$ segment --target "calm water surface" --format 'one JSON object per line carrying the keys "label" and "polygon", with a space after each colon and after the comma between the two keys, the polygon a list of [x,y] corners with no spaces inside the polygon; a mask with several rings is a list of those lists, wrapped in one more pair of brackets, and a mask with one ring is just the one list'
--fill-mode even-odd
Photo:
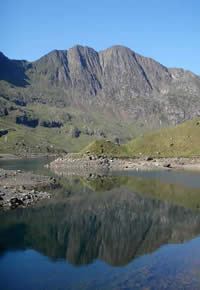
{"label": "calm water surface", "polygon": [[[52,200],[44,201],[29,209],[19,209],[8,212],[0,212],[0,289],[53,289],[188,289],[200,289],[200,174],[183,172],[117,172],[111,176],[76,177],[64,176],[56,176],[62,186],[52,192]],[[8,169],[18,169],[31,170],[38,173],[55,175],[42,167],[48,159],[37,159],[22,161],[0,161],[0,167]]]}

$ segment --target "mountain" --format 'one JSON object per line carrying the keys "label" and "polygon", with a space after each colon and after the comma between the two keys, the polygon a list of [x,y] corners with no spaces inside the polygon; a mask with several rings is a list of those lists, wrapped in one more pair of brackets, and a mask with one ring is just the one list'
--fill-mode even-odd
{"label": "mountain", "polygon": [[[113,140],[117,138],[121,142],[125,142],[140,134],[153,129],[159,129],[171,125],[175,125],[186,120],[192,119],[200,115],[200,77],[190,72],[182,69],[168,68],[149,58],[144,57],[123,46],[113,46],[103,51],[97,52],[92,48],[80,46],[75,46],[68,50],[55,50],[33,62],[10,60],[0,52],[0,117],[8,121],[31,127],[64,128],[69,138],[72,131],[77,131],[77,137],[81,135],[84,140],[83,145],[78,138],[74,143],[81,143],[76,148],[79,149],[90,142],[91,138],[105,137]],[[67,146],[67,150],[71,150],[71,146]]]}

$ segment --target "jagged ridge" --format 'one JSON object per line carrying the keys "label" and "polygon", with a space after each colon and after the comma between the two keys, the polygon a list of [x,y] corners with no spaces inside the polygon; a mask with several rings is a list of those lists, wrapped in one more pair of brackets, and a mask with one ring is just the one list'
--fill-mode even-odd
{"label": "jagged ridge", "polygon": [[[1,90],[0,97],[0,114],[6,118],[14,116],[12,111],[8,117],[6,109],[14,105],[24,106],[22,115],[24,111],[37,116],[43,114],[38,111],[38,106],[47,111],[51,108],[61,108],[68,113],[73,113],[82,120],[82,125],[93,131],[92,124],[104,131],[113,138],[117,136],[124,142],[138,134],[153,129],[159,129],[171,125],[175,125],[187,120],[200,116],[200,77],[191,72],[180,69],[168,68],[149,58],[144,57],[123,46],[114,46],[102,51],[98,52],[91,48],[77,45],[68,50],[55,50],[33,62],[11,60],[0,53],[0,86]],[[43,120],[48,122],[57,121],[66,122],[59,116],[54,120]],[[130,133],[130,126],[136,126],[135,134]],[[119,134],[120,125],[120,132],[124,131],[123,138]],[[113,125],[109,129],[109,122]],[[123,122],[127,123],[126,127]]]}

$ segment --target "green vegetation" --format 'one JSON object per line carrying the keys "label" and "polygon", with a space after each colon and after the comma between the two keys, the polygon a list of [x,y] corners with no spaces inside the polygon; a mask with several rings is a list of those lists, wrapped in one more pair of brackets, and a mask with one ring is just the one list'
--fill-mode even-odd
{"label": "green vegetation", "polygon": [[99,140],[91,144],[80,152],[84,153],[88,151],[97,155],[102,154],[109,156],[125,156],[130,157],[141,156],[164,157],[196,157],[200,156],[200,150],[199,146],[200,142],[200,118],[185,122],[177,126],[164,129],[138,137],[124,145],[115,144],[111,142],[107,142],[104,140]]}
{"label": "green vegetation", "polygon": [[200,189],[198,188],[193,189],[189,188],[185,188],[184,186],[177,184],[171,184],[154,179],[147,179],[134,176],[99,176],[87,179],[82,177],[82,182],[95,192],[103,192],[112,190],[112,189],[121,187],[126,188],[141,195],[158,200],[167,201],[176,205],[184,207],[188,209],[196,210],[200,210]]}
{"label": "green vegetation", "polygon": [[191,157],[200,156],[200,150],[199,146],[200,142],[200,117],[191,121],[188,121],[174,127],[171,127],[142,136],[144,137],[139,137],[132,141],[126,144],[127,151],[129,156],[150,156],[159,157],[157,156],[164,157],[175,157],[179,156],[186,157]]}
{"label": "green vegetation", "polygon": [[64,127],[60,128],[47,128],[39,126],[35,128],[31,128],[21,125],[19,125],[0,119],[0,128],[9,129],[8,134],[0,137],[0,153],[34,153],[32,152],[40,153],[52,152],[53,153],[58,152],[62,152],[67,151],[73,148],[74,151],[79,151],[81,147],[83,147],[93,140],[93,137],[82,135],[78,138],[73,139],[70,135],[69,128]]}
{"label": "green vegetation", "polygon": [[139,134],[139,132],[137,128],[125,122],[117,121],[114,117],[106,119],[106,117],[103,118],[101,112],[91,112],[87,114],[71,108],[59,107],[47,104],[39,104],[35,102],[25,106],[17,105],[10,101],[5,99],[0,96],[0,130],[9,128],[11,129],[6,136],[0,137],[0,153],[12,153],[39,152],[43,153],[48,152],[78,152],[93,141],[102,138],[113,140],[120,139],[121,142],[126,142]]}
{"label": "green vegetation", "polygon": [[[36,116],[41,120],[47,120],[48,115],[48,122],[59,122],[63,125],[59,127],[51,128],[39,125],[35,128],[17,124],[12,121],[16,114],[16,110],[5,117],[0,118],[0,129],[8,129],[8,133],[0,138],[0,153],[53,152],[76,152],[80,151],[80,157],[88,151],[93,154],[110,156],[123,157],[148,156],[157,157],[193,157],[200,156],[200,118],[185,122],[179,125],[157,131],[138,137],[127,143],[120,145],[107,140],[107,136],[111,141],[114,137],[110,132],[114,124],[110,123],[104,133],[106,137],[103,138],[95,131],[98,123],[95,123],[94,118],[90,126],[90,133],[84,124],[89,124],[89,120],[84,120],[81,124],[81,117],[67,112],[63,109],[60,110],[49,106],[49,115],[43,105],[36,109],[33,106],[28,109],[38,113],[33,115]],[[79,134],[75,137],[74,130],[78,130]],[[132,134],[134,134],[133,129]]]}
{"label": "green vegetation", "polygon": [[[32,97],[31,103],[24,94],[24,87],[16,87],[8,84],[7,82],[1,81],[2,89],[2,94],[0,94],[0,130],[9,129],[7,134],[0,138],[0,153],[53,152],[79,152],[81,149],[81,154],[89,151],[94,154],[101,155],[125,157],[143,156],[162,157],[173,157],[180,156],[187,157],[200,156],[200,151],[199,147],[200,141],[200,118],[190,121],[188,121],[176,126],[149,133],[139,137],[136,136],[145,133],[145,129],[136,127],[128,122],[118,120],[115,115],[103,115],[98,110],[86,111],[81,111],[79,107],[76,109],[59,102],[59,91],[52,88],[48,95],[49,103],[46,103],[47,96]],[[31,91],[34,88],[31,85],[28,89],[32,96],[37,92]],[[116,142],[124,143],[132,139],[134,139],[124,145],[114,144]],[[56,103],[53,97],[57,91]],[[38,103],[38,99],[42,100],[45,103]],[[107,139],[113,142],[106,142]]]}
{"label": "green vegetation", "polygon": [[107,140],[101,139],[100,140],[96,140],[96,141],[89,145],[81,151],[81,153],[85,153],[89,152],[92,153],[99,155],[114,156],[126,156],[127,154],[126,147],[123,145],[115,144],[112,142]]}

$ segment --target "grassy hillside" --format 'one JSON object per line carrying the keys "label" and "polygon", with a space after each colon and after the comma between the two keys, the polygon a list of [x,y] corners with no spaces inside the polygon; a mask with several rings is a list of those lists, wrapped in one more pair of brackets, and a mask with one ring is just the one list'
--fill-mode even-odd
{"label": "grassy hillside", "polygon": [[[78,152],[86,146],[95,140],[102,138],[108,139],[113,141],[117,140],[124,143],[141,133],[145,129],[139,129],[127,122],[116,119],[114,115],[102,116],[101,112],[90,111],[86,112],[73,108],[62,106],[38,103],[37,101],[29,103],[22,97],[15,95],[14,88],[8,87],[8,83],[5,88],[5,92],[9,93],[9,97],[5,97],[0,94],[0,130],[10,129],[6,136],[0,136],[0,153],[14,153],[37,152],[67,152]],[[21,124],[17,123],[17,119],[24,118],[24,115],[27,119],[26,124]],[[37,124],[34,129],[29,123],[36,120]],[[56,123],[57,125],[53,127]]]}
{"label": "grassy hillside", "polygon": [[126,145],[122,145],[116,144],[110,141],[102,139],[100,139],[90,144],[81,151],[81,153],[86,153],[88,150],[91,154],[92,153],[99,155],[116,156],[126,156],[128,153],[125,146]]}
{"label": "grassy hillside", "polygon": [[[187,157],[200,156],[200,118],[185,122],[179,125],[150,133],[136,138],[124,145],[120,145],[113,142],[107,141],[108,140],[125,142],[139,134],[139,131],[128,123],[117,121],[111,118],[108,120],[97,113],[90,112],[88,116],[77,111],[64,108],[59,108],[45,104],[34,104],[24,107],[10,104],[5,100],[2,104],[1,108],[5,105],[8,110],[8,114],[0,116],[0,130],[8,130],[7,134],[0,137],[0,153],[55,152],[79,152],[84,153],[88,151],[95,154],[100,155],[128,157],[141,156],[166,157],[173,157],[180,156]],[[34,128],[21,124],[16,124],[16,116],[25,114],[38,120],[38,125]],[[42,121],[52,124],[53,121],[62,123],[60,127],[46,127],[42,125]],[[129,132],[128,137],[124,132]]]}
{"label": "grassy hillside", "polygon": [[185,122],[177,126],[164,129],[138,137],[124,145],[118,145],[111,142],[107,142],[104,140],[100,140],[91,144],[80,152],[84,153],[89,150],[91,152],[95,154],[102,154],[110,156],[125,156],[129,157],[140,156],[167,157],[175,157],[179,156],[186,157],[193,157],[200,156],[200,118],[194,120]]}
{"label": "grassy hillside", "polygon": [[[32,104],[24,107],[15,105],[8,101],[2,101],[2,114],[0,114],[0,130],[10,129],[9,130],[8,134],[0,137],[0,153],[8,153],[45,152],[78,152],[90,143],[102,138],[112,140],[118,139],[121,142],[125,142],[132,139],[135,136],[139,134],[139,131],[128,123],[117,121],[113,118],[107,119],[102,117],[100,113],[91,112],[91,114],[87,115],[74,110],[72,111],[67,108],[59,108],[45,104]],[[16,124],[16,117],[25,115],[38,121],[38,125],[34,128],[23,124]],[[44,122],[51,124],[54,122],[60,123],[61,127],[53,127],[51,128],[43,126]],[[5,107],[7,110],[8,114],[4,115]],[[76,136],[75,132],[79,132]]]}
{"label": "grassy hillside", "polygon": [[200,146],[199,148],[200,140],[200,118],[188,121],[174,127],[170,127],[150,134],[144,135],[143,137],[139,137],[130,142],[125,145],[128,151],[128,155],[144,156],[149,155],[153,156],[168,157],[184,156],[185,157],[200,156]]}
{"label": "grassy hillside", "polygon": [[0,120],[0,128],[9,129],[8,133],[0,138],[0,153],[17,153],[15,154],[24,153],[34,153],[32,152],[40,153],[53,152],[51,153],[59,152],[70,151],[70,149],[74,151],[79,151],[83,147],[94,140],[94,138],[90,136],[82,135],[78,138],[72,138],[69,131],[69,128],[64,127],[60,128],[46,128],[38,126],[37,128],[30,128],[22,125],[18,125],[8,121]]}

